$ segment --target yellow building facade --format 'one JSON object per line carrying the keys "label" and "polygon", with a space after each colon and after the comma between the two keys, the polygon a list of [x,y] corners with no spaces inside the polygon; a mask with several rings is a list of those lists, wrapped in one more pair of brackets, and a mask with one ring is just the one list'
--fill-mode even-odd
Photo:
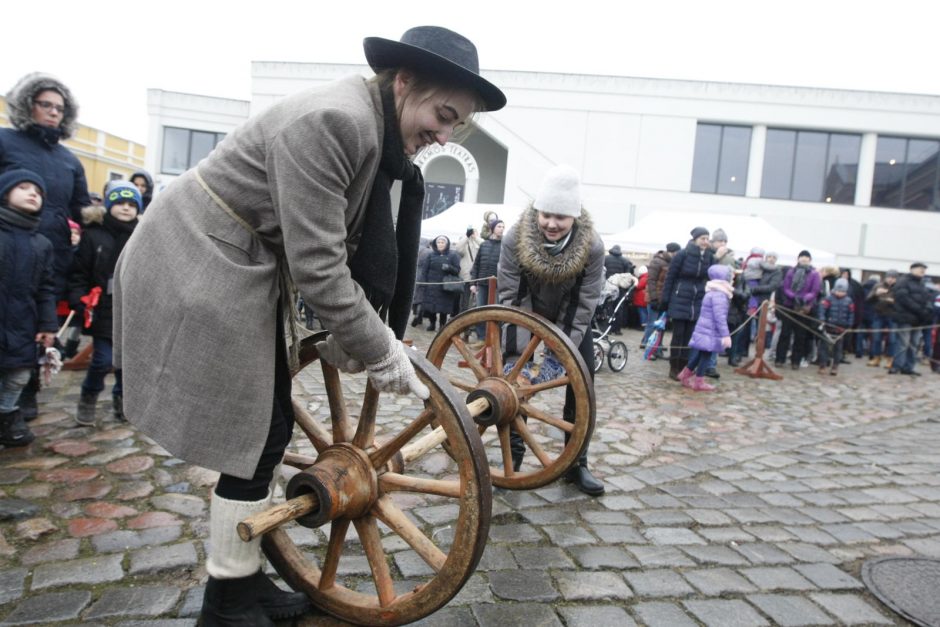
{"label": "yellow building facade", "polygon": [[[78,124],[72,137],[63,142],[76,156],[83,165],[90,192],[102,193],[105,185],[109,180],[122,179],[127,180],[133,172],[144,168],[145,156],[145,146],[92,127]],[[0,127],[11,127],[5,98],[0,97]]]}

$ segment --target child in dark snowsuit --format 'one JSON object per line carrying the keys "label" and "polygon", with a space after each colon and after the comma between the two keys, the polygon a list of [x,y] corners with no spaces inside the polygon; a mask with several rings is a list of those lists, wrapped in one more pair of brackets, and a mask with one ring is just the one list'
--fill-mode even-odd
{"label": "child in dark snowsuit", "polygon": [[[81,389],[81,397],[77,406],[76,421],[82,425],[94,425],[96,421],[95,412],[98,396],[105,386],[104,379],[112,367],[112,293],[114,269],[119,256],[137,224],[142,201],[140,193],[134,185],[120,180],[109,186],[104,199],[104,207],[87,207],[82,211],[87,225],[73,263],[69,279],[69,300],[71,308],[85,315],[84,333],[93,337],[93,356]],[[113,390],[113,412],[116,419],[123,420],[123,393],[121,371],[116,369]]]}
{"label": "child in dark snowsuit", "polygon": [[0,444],[6,447],[26,446],[35,439],[24,419],[19,407],[20,395],[38,361],[37,342],[47,348],[52,346],[57,329],[56,308],[56,288],[54,270],[54,252],[51,242],[38,232],[45,188],[44,180],[36,173],[23,169],[7,171],[0,176]]}
{"label": "child in dark snowsuit", "polygon": [[832,358],[830,374],[835,376],[843,356],[843,350],[845,339],[842,333],[853,326],[855,318],[855,305],[853,299],[848,296],[849,282],[844,278],[839,278],[835,282],[832,292],[820,301],[818,312],[818,316],[825,331],[838,336],[832,345],[825,339],[819,342],[819,373],[824,375]]}

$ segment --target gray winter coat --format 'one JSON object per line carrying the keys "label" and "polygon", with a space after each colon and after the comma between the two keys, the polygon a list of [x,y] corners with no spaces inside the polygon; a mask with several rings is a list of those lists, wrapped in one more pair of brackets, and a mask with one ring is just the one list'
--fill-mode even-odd
{"label": "gray winter coat", "polygon": [[[550,256],[542,246],[543,238],[537,227],[537,211],[530,206],[503,237],[497,276],[498,303],[517,306],[543,316],[553,322],[578,346],[589,329],[604,281],[604,251],[603,242],[594,230],[589,214],[585,210],[575,222],[575,231],[567,247],[557,256]],[[519,354],[529,339],[527,334],[517,333],[517,346],[506,346],[507,352]]]}
{"label": "gray winter coat", "polygon": [[[367,201],[380,159],[384,122],[378,86],[355,76],[288,97],[236,129],[205,159],[156,197],[124,250],[115,273],[114,328],[115,365],[124,369],[124,412],[132,422],[178,458],[245,479],[253,475],[268,432],[274,388],[276,316],[279,288],[279,260],[285,259],[300,295],[349,354],[365,363],[379,360],[390,347],[385,327],[350,274],[347,263],[359,244]],[[221,207],[224,203],[240,218],[236,219]],[[208,190],[197,180],[197,170]]]}

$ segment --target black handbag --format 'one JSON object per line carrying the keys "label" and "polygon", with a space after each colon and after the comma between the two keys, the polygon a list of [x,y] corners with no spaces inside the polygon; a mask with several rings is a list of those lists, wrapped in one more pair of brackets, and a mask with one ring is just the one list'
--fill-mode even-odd
{"label": "black handbag", "polygon": [[464,289],[464,285],[459,276],[449,275],[444,275],[443,280],[442,288],[445,292],[458,293],[463,293]]}

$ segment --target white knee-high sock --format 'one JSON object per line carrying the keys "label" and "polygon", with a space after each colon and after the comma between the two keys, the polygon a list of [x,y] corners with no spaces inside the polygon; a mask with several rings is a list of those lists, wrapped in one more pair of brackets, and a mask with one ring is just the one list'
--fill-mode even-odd
{"label": "white knee-high sock", "polygon": [[260,569],[262,560],[260,549],[260,537],[248,542],[243,541],[238,535],[236,525],[246,518],[268,508],[271,502],[271,492],[267,497],[259,501],[238,501],[226,499],[213,492],[210,505],[209,553],[206,563],[208,574],[217,579],[234,579],[252,575]]}

